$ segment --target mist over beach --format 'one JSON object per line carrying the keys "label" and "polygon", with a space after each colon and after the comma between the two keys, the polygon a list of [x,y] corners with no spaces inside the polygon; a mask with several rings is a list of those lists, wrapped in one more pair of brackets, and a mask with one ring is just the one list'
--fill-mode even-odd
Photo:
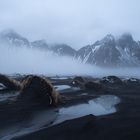
{"label": "mist over beach", "polygon": [[0,0],[0,140],[105,140],[140,140],[140,48],[140,0],[45,0]]}

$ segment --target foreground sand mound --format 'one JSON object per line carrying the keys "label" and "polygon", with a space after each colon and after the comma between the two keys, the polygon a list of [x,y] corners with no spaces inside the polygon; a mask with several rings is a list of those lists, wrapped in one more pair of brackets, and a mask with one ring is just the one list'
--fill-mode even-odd
{"label": "foreground sand mound", "polygon": [[19,82],[13,79],[11,79],[7,76],[0,74],[0,84],[3,85],[5,91],[6,90],[20,90],[21,87]]}
{"label": "foreground sand mound", "polygon": [[47,104],[51,105],[55,105],[58,104],[60,97],[59,93],[55,90],[50,82],[45,78],[39,77],[40,76],[36,76],[30,75],[32,76],[26,76],[28,77],[24,78],[23,82],[20,84],[22,85],[21,92],[19,96],[20,100],[21,99],[32,101],[35,101],[40,99],[42,100],[46,100]]}

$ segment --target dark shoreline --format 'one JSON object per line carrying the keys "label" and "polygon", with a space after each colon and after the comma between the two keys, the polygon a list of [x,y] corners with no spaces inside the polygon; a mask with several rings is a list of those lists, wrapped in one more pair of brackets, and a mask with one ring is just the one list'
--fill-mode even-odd
{"label": "dark shoreline", "polygon": [[[140,138],[140,81],[131,83],[131,82],[126,85],[115,85],[109,84],[106,86],[111,87],[106,90],[97,91],[93,90],[87,90],[89,89],[83,90],[83,89],[76,91],[66,90],[59,94],[65,96],[65,102],[61,103],[58,107],[64,107],[82,103],[89,101],[91,99],[98,97],[102,95],[115,95],[121,99],[121,101],[116,107],[118,112],[108,115],[98,116],[88,115],[84,117],[79,118],[63,122],[63,123],[47,128],[42,129],[36,132],[31,133],[24,136],[18,137],[13,138],[13,140],[44,140],[49,139],[56,140],[75,140],[79,139],[83,140],[87,139],[104,140],[139,140]],[[0,113],[1,111],[0,120],[0,131],[9,126],[18,123],[16,124],[26,121],[31,120],[35,112],[47,109],[44,103],[38,104],[32,104],[20,103],[16,102],[12,104],[7,101],[0,104]],[[56,85],[61,85],[66,84],[70,85],[71,78],[64,80],[57,79],[59,80],[51,80]],[[57,110],[57,108],[47,108],[50,110]],[[88,93],[88,95],[81,96],[82,93]]]}

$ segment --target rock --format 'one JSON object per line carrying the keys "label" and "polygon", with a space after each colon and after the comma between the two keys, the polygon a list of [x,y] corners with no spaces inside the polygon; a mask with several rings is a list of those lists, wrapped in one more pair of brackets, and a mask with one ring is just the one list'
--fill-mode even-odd
{"label": "rock", "polygon": [[19,82],[4,75],[0,74],[0,81],[1,89],[3,86],[3,90],[20,90],[21,87]]}
{"label": "rock", "polygon": [[37,76],[30,75],[30,76],[25,77],[21,85],[22,85],[21,93],[20,94],[18,98],[19,99],[21,99],[31,101],[39,101],[40,99],[41,103],[43,101],[47,101],[45,102],[49,105],[54,105],[58,104],[59,100],[60,100],[60,96],[58,92],[54,89],[51,83],[45,78]]}

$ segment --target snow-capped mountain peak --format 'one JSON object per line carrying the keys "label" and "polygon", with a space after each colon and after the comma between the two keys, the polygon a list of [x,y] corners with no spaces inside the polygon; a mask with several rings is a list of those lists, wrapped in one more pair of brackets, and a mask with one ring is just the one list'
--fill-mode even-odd
{"label": "snow-capped mountain peak", "polygon": [[116,41],[115,40],[115,37],[113,35],[109,34],[105,36],[101,41],[105,43],[112,42]]}
{"label": "snow-capped mountain peak", "polygon": [[109,34],[99,41],[97,41],[92,45],[87,46],[82,48],[77,52],[77,56],[76,56],[81,62],[86,63],[92,64],[100,66],[112,67],[117,66],[136,66],[140,65],[140,44],[133,40],[133,37],[129,34],[123,34],[120,38],[116,40],[114,36]]}

